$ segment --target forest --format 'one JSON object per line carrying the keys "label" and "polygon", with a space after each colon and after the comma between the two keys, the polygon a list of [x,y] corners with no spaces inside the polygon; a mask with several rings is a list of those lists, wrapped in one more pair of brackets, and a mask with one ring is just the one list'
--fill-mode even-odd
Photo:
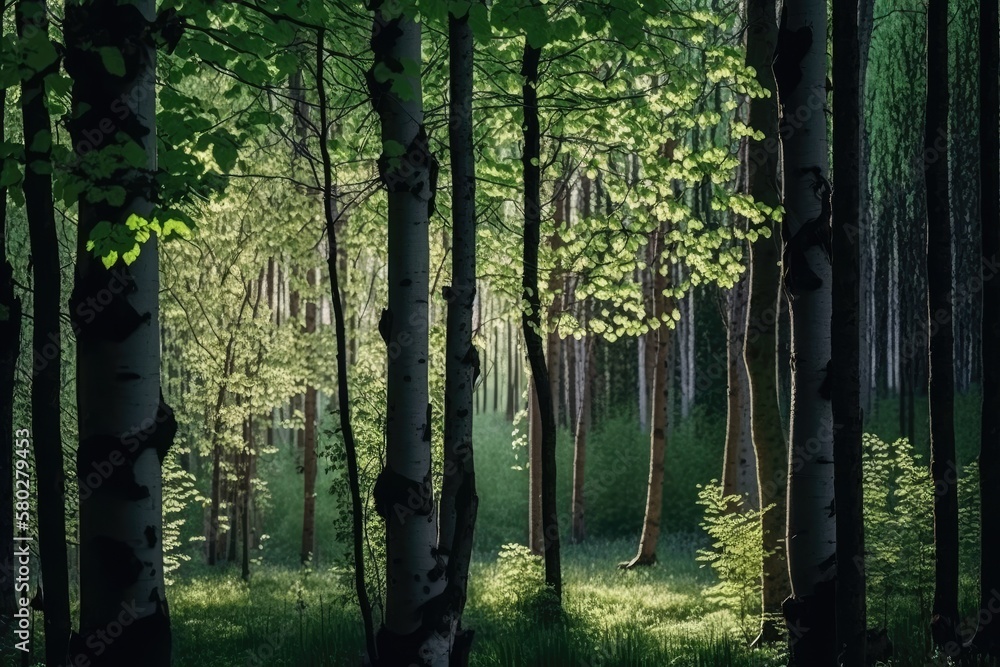
{"label": "forest", "polygon": [[0,8],[0,649],[3,667],[908,667],[1000,665],[1000,12],[996,0],[10,0]]}

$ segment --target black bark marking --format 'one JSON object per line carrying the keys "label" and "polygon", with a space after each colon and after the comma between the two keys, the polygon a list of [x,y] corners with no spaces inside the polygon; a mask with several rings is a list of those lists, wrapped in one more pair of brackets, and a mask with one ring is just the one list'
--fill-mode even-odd
{"label": "black bark marking", "polygon": [[831,199],[832,190],[829,182],[823,175],[817,166],[807,170],[815,176],[813,190],[821,204],[821,211],[817,217],[802,224],[795,234],[790,235],[787,222],[782,225],[784,239],[784,282],[787,290],[792,296],[819,289],[822,285],[822,281],[809,266],[805,254],[807,249],[816,246],[822,247],[828,260],[832,255],[831,224],[832,220]]}
{"label": "black bark marking", "polygon": [[773,70],[778,90],[785,95],[795,90],[800,83],[803,77],[801,62],[813,45],[813,31],[811,27],[803,26],[794,31],[787,30],[787,12],[782,10],[776,53],[773,63]]}
{"label": "black bark marking", "polygon": [[144,531],[144,535],[146,539],[148,547],[152,548],[156,546],[157,542],[157,537],[155,527],[152,525],[147,525]]}
{"label": "black bark marking", "polygon": [[126,589],[136,582],[143,569],[142,563],[136,558],[134,550],[123,542],[103,536],[96,536],[95,541],[95,550],[99,557],[101,565],[105,572],[104,579],[119,589]]}
{"label": "black bark marking", "polygon": [[390,341],[393,319],[392,311],[388,309],[383,309],[378,325],[378,330],[385,344],[388,345]]}
{"label": "black bark marking", "polygon": [[382,470],[376,481],[373,493],[377,513],[387,522],[391,516],[404,521],[409,515],[429,516],[433,509],[430,476],[429,471],[422,482],[416,482],[394,471],[386,465]]}

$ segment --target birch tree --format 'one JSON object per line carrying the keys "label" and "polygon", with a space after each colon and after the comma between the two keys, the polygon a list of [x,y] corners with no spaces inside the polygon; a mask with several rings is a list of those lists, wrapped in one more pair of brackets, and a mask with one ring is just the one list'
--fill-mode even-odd
{"label": "birch tree", "polygon": [[783,154],[783,197],[782,244],[783,286],[788,299],[792,334],[792,372],[787,524],[787,553],[792,596],[782,605],[789,632],[790,667],[819,667],[836,664],[835,593],[836,576],[833,453],[833,430],[828,372],[831,355],[830,185],[827,179],[828,161],[826,111],[826,3],[815,0],[793,0],[784,4],[773,68],[777,86]]}
{"label": "birch tree", "polygon": [[[78,240],[75,286],[69,303],[77,341],[77,386],[79,441],[76,466],[80,474],[80,637],[88,637],[124,616],[131,619],[118,638],[98,649],[82,642],[74,653],[87,655],[93,665],[141,664],[156,667],[171,664],[171,634],[163,579],[161,463],[173,441],[176,424],[171,409],[163,402],[160,389],[159,292],[158,249],[154,214],[156,155],[154,119],[155,103],[155,57],[150,27],[155,18],[152,0],[121,4],[105,0],[81,0],[67,5],[64,26],[67,71],[73,79],[70,135],[77,149],[100,131],[108,144],[80,155],[75,174],[86,184],[78,201]],[[96,470],[109,470],[109,475],[98,485],[87,485],[85,476]],[[117,158],[112,174],[104,172],[106,157]]]}
{"label": "birch tree", "polygon": [[386,460],[374,489],[376,508],[386,522],[386,591],[384,623],[378,634],[378,664],[388,666],[406,664],[433,665],[447,664],[447,636],[438,631],[437,618],[424,606],[443,591],[446,563],[437,551],[436,514],[431,482],[431,420],[428,386],[429,219],[434,196],[437,167],[429,148],[424,124],[420,74],[421,60],[421,26],[412,14],[414,7],[376,2],[371,42],[374,63],[367,76],[372,105],[380,120],[383,152],[379,162],[380,176],[388,194],[388,305],[378,323],[388,354],[387,393]]}

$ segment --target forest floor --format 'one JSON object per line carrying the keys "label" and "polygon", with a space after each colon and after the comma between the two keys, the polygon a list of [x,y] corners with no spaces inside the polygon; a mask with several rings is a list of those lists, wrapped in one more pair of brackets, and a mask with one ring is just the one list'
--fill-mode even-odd
{"label": "forest floor", "polygon": [[[614,564],[635,550],[631,540],[564,547],[564,613],[553,616],[548,603],[534,594],[537,568],[521,550],[507,550],[502,558],[474,564],[465,625],[476,631],[471,663],[475,667],[615,667],[619,666],[768,667],[783,664],[781,649],[753,652],[745,648],[738,617],[706,601],[704,594],[715,578],[694,560],[695,543],[687,538],[665,539],[657,566],[631,572],[619,571]],[[238,570],[193,573],[171,588],[171,601],[176,667],[232,667],[252,665],[308,667],[357,666],[363,641],[356,607],[352,604],[349,579],[334,570],[304,574],[293,570],[262,567],[255,571],[250,587],[238,579]]]}

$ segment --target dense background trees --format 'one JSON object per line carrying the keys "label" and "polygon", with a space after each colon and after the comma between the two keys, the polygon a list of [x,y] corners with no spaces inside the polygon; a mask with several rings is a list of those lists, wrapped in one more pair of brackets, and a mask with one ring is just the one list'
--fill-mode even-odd
{"label": "dense background trees", "polygon": [[18,430],[30,428],[34,457],[27,500],[10,474],[0,486],[4,657],[19,665],[14,531],[33,536],[27,659],[58,666],[81,655],[95,664],[361,664],[589,664],[859,665],[887,657],[901,666],[995,650],[994,593],[996,355],[988,341],[995,324],[997,33],[996,2],[784,2],[718,0],[400,3],[123,3],[89,0],[59,6],[23,0],[3,10],[0,314],[0,425],[13,475]]}

